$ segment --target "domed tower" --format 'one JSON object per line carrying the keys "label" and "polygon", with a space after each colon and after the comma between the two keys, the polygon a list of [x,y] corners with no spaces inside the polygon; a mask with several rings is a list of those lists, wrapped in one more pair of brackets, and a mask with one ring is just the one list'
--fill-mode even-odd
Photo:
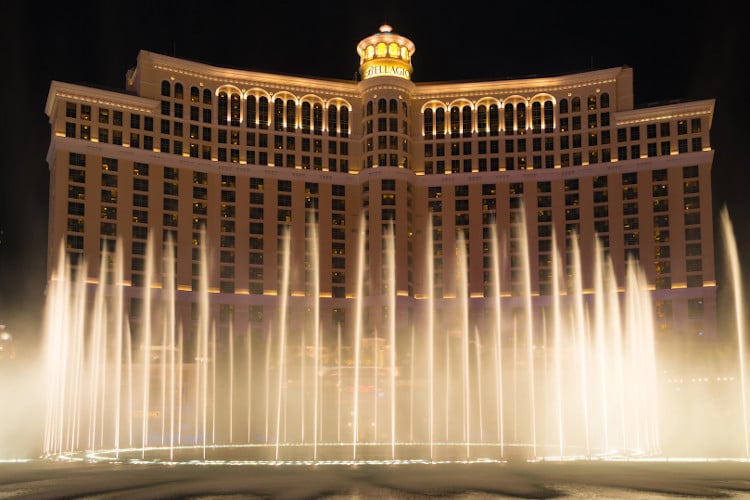
{"label": "domed tower", "polygon": [[380,26],[379,32],[360,41],[357,47],[357,51],[360,57],[360,74],[363,80],[385,76],[391,76],[411,81],[412,66],[411,59],[416,49],[412,41],[402,36],[392,32],[392,26],[385,24]]}
{"label": "domed tower", "polygon": [[415,86],[411,81],[412,68],[411,60],[415,47],[412,41],[400,35],[393,33],[390,26],[384,24],[379,28],[379,32],[364,39],[357,46],[357,51],[360,57],[360,66],[359,70],[362,80],[360,84],[363,106],[363,137],[365,145],[363,163],[364,168],[387,167],[411,168],[409,108],[410,95]]}
{"label": "domed tower", "polygon": [[[381,25],[378,32],[360,41],[356,48],[361,60],[359,70],[362,79],[359,83],[363,108],[361,128],[363,136],[362,164],[364,168],[360,172],[362,187],[362,205],[368,219],[367,225],[369,288],[365,295],[384,297],[382,301],[374,298],[372,304],[385,304],[386,296],[395,293],[398,300],[408,300],[413,294],[411,263],[413,225],[412,210],[412,196],[413,188],[411,124],[411,95],[415,88],[411,78],[413,68],[410,62],[416,48],[411,40],[393,32],[389,25]],[[372,305],[369,312],[369,326],[381,332],[387,331],[390,318],[380,305]],[[387,254],[392,226],[395,234],[395,286],[389,282]],[[397,326],[405,326],[407,319],[405,315],[395,318]],[[406,311],[409,307],[401,307],[399,311]]]}

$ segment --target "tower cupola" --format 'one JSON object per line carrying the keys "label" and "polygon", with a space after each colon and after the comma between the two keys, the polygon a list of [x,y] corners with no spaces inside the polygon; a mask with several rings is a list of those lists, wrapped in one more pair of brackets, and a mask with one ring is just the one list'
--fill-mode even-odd
{"label": "tower cupola", "polygon": [[360,57],[360,66],[359,71],[363,80],[387,76],[411,80],[412,68],[411,59],[415,51],[415,44],[406,37],[393,33],[391,25],[383,24],[376,33],[360,41],[357,46],[357,51]]}

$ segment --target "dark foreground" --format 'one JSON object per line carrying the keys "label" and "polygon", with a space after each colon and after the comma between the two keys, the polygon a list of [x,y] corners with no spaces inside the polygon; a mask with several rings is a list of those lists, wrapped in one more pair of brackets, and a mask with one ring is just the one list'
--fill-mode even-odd
{"label": "dark foreground", "polygon": [[425,498],[551,498],[664,499],[681,497],[706,498],[750,498],[750,463],[724,462],[681,463],[597,462],[442,465],[368,466],[311,466],[269,467],[230,465],[123,465],[32,461],[21,463],[0,463],[0,498],[48,499],[53,498],[218,498],[223,497],[246,498],[412,499]]}

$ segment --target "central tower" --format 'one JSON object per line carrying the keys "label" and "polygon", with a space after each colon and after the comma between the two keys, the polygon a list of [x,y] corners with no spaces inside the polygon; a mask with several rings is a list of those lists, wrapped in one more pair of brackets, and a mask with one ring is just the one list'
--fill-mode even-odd
{"label": "central tower", "polygon": [[[369,296],[373,298],[367,312],[369,325],[382,332],[387,331],[389,322],[394,320],[398,327],[405,327],[409,315],[400,313],[398,318],[389,318],[390,310],[385,306],[387,297],[395,292],[398,301],[408,301],[413,294],[413,274],[410,265],[412,261],[413,211],[412,131],[409,123],[419,123],[411,119],[411,100],[415,85],[411,80],[413,68],[411,62],[415,47],[411,40],[393,32],[390,25],[381,25],[378,32],[360,41],[356,48],[360,58],[361,80],[358,84],[363,108],[361,129],[363,137],[361,181],[362,205],[367,223],[367,230]],[[396,262],[395,285],[389,283],[389,264],[386,260],[387,240],[390,234],[394,235]],[[397,310],[406,312],[410,305],[403,302]]]}

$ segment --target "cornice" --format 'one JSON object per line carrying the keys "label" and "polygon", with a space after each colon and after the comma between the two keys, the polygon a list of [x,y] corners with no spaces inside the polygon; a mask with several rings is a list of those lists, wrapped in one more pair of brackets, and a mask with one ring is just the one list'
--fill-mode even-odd
{"label": "cornice", "polygon": [[47,101],[45,107],[45,113],[51,118],[52,112],[57,97],[83,102],[117,108],[144,113],[153,113],[158,106],[158,102],[152,99],[129,94],[110,91],[63,82],[57,81],[52,81],[49,89]]}
{"label": "cornice", "polygon": [[490,94],[521,95],[531,93],[568,91],[579,88],[614,84],[619,76],[631,69],[618,67],[604,70],[550,77],[491,81],[467,82],[416,83],[416,88],[412,95],[413,99],[440,99],[462,97],[484,97]]}
{"label": "cornice", "polygon": [[709,119],[708,127],[710,128],[715,106],[715,99],[708,99],[704,100],[667,104],[617,112],[613,114],[612,118],[614,125],[619,126],[623,125],[636,124],[644,122],[660,121],[699,116],[708,115]]}
{"label": "cornice", "polygon": [[139,65],[146,65],[173,75],[183,75],[204,82],[212,82],[218,85],[233,84],[244,90],[256,87],[270,87],[295,93],[320,93],[342,95],[354,98],[360,95],[357,86],[357,82],[348,82],[331,79],[322,79],[266,73],[244,70],[229,69],[176,58],[143,50],[138,54]]}

